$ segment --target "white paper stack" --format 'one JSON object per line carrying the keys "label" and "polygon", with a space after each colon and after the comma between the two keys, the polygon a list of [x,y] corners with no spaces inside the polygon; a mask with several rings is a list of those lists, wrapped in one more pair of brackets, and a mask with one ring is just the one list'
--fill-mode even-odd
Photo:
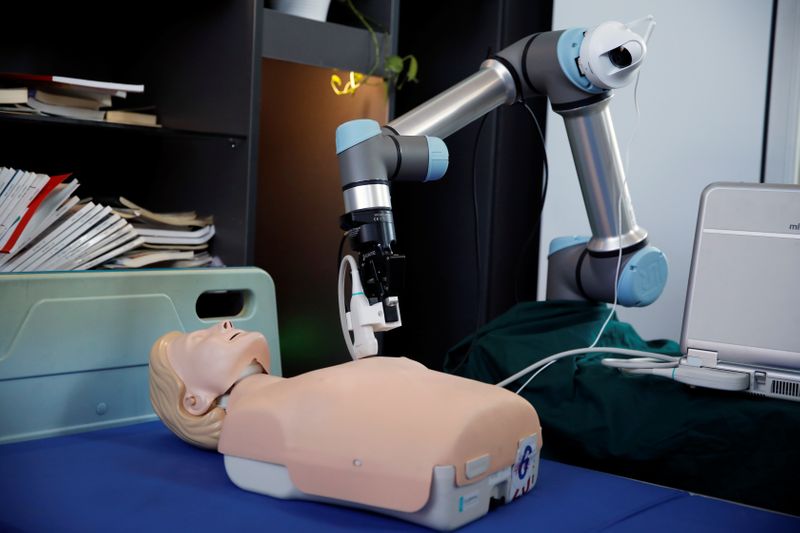
{"label": "white paper stack", "polygon": [[89,269],[117,256],[143,243],[126,221],[120,217],[112,213],[110,208],[90,202],[73,204],[61,218],[51,225],[19,253],[6,255],[0,259],[0,271],[15,272],[49,271],[58,270],[82,270]]}
{"label": "white paper stack", "polygon": [[79,185],[75,178],[68,181],[69,175],[51,176],[0,167],[0,272],[21,272],[88,269],[96,267],[113,268],[170,267],[222,266],[218,259],[209,255],[207,249],[215,231],[212,217],[198,217],[195,212],[155,213],[134,204],[124,198],[114,199],[107,205],[89,200],[81,200],[73,194]]}
{"label": "white paper stack", "polygon": [[140,206],[121,196],[114,202],[119,204],[113,211],[128,220],[136,233],[144,242],[142,248],[131,251],[104,265],[105,268],[136,268],[146,266],[183,268],[214,265],[222,266],[218,259],[212,256],[206,251],[215,233],[212,216],[199,216],[194,211],[162,213],[154,212]]}

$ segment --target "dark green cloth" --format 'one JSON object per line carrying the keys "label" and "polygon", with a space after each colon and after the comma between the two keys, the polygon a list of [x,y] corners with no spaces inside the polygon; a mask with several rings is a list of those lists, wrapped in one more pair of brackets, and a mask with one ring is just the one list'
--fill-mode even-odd
{"label": "dark green cloth", "polygon": [[[559,360],[537,376],[521,394],[537,409],[543,428],[543,456],[554,460],[772,510],[800,515],[800,445],[800,403],[684,386],[669,379],[642,375],[627,375],[600,364],[601,354],[590,354]],[[534,362],[554,353],[591,345],[608,314],[607,305],[578,302],[531,302],[517,305],[450,350],[445,361],[445,371],[489,383],[497,383]],[[679,356],[679,346],[674,341],[644,341],[630,324],[617,320],[614,316],[597,345],[641,349]],[[515,392],[528,376],[507,387]]]}

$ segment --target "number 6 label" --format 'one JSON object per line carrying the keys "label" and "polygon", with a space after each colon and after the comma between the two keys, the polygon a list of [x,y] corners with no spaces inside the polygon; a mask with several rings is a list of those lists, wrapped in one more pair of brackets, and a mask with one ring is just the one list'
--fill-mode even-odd
{"label": "number 6 label", "polygon": [[505,501],[508,503],[526,493],[535,485],[538,468],[537,440],[536,435],[532,435],[520,441],[515,462],[512,468],[511,476],[508,482]]}

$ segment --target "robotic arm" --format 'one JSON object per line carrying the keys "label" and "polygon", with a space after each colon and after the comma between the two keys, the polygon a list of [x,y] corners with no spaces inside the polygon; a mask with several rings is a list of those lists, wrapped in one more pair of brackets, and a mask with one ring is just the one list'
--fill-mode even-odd
{"label": "robotic arm", "polygon": [[[636,223],[609,109],[613,89],[631,84],[646,55],[646,44],[654,24],[651,16],[630,23],[606,22],[592,29],[577,28],[534,34],[515,43],[484,62],[477,73],[381,128],[374,120],[356,120],[342,124],[335,134],[346,213],[341,217],[341,226],[348,234],[352,248],[359,256],[357,265],[351,264],[353,291],[350,313],[344,314],[343,295],[339,294],[343,328],[355,331],[354,358],[378,353],[372,332],[387,330],[401,325],[397,290],[404,259],[392,251],[396,241],[389,188],[389,181],[430,181],[438,179],[446,172],[448,153],[442,139],[501,105],[508,105],[533,96],[548,96],[554,111],[563,116],[592,233],[591,238],[569,237],[556,238],[550,246],[546,299],[613,301],[616,290],[618,303],[625,306],[646,306],[656,300],[666,283],[667,267],[663,252],[647,244],[647,232]],[[344,260],[340,272],[340,292],[344,281]]]}

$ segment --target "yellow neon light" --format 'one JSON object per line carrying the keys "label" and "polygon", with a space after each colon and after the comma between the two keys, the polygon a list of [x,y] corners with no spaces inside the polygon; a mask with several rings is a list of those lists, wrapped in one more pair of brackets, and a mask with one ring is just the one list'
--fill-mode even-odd
{"label": "yellow neon light", "polygon": [[337,95],[352,95],[360,87],[366,76],[363,74],[351,71],[349,74],[349,80],[343,85],[343,79],[338,74],[332,74],[330,82],[333,92]]}

